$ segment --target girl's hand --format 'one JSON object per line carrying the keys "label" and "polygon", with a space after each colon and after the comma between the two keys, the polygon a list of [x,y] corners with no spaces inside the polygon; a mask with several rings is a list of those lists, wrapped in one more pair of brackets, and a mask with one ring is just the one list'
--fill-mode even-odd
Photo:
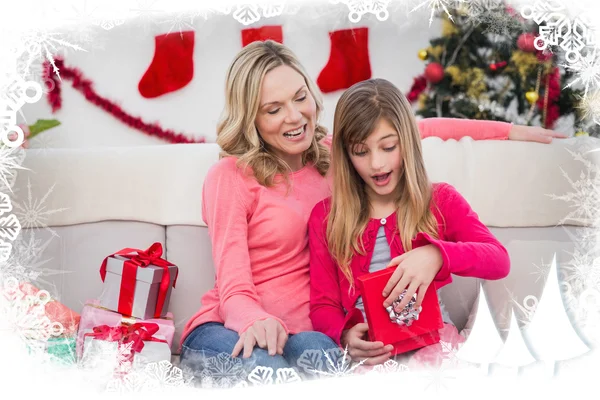
{"label": "girl's hand", "polygon": [[363,365],[375,365],[383,363],[391,357],[392,345],[385,346],[382,342],[372,342],[365,340],[368,329],[368,323],[360,323],[343,332],[340,342],[344,348],[348,347],[348,353],[353,361],[359,362],[366,359]]}
{"label": "girl's hand", "polygon": [[407,288],[407,292],[398,306],[402,310],[408,303],[415,292],[417,292],[417,297],[415,308],[420,307],[426,291],[429,285],[433,280],[441,268],[443,261],[440,250],[435,246],[430,244],[425,246],[419,247],[392,259],[388,266],[399,265],[390,278],[382,293],[384,297],[387,297],[383,304],[386,307],[390,306],[397,297]]}
{"label": "girl's hand", "polygon": [[524,141],[536,142],[550,144],[553,138],[567,138],[568,136],[555,131],[536,126],[512,125],[508,138],[509,140]]}
{"label": "girl's hand", "polygon": [[287,342],[288,336],[283,327],[278,321],[272,318],[257,321],[244,332],[240,336],[238,341],[234,347],[231,356],[236,357],[243,348],[243,358],[248,358],[251,356],[254,346],[257,345],[261,348],[268,349],[269,355],[274,356],[276,353],[282,356],[285,343]]}

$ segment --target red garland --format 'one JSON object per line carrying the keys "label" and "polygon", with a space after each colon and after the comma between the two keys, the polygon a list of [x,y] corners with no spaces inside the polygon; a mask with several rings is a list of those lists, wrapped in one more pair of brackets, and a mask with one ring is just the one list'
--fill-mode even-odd
{"label": "red garland", "polygon": [[[548,92],[548,103],[546,115],[546,120],[544,124],[545,128],[549,129],[553,129],[555,121],[560,117],[560,108],[557,103],[560,96],[561,87],[560,82],[560,70],[555,66],[550,75],[549,83],[547,88]],[[544,96],[540,96],[539,100],[537,101],[537,105],[540,110],[543,110],[544,106]],[[542,78],[544,82],[548,77],[547,75]]]}
{"label": "red garland", "polygon": [[[138,117],[134,117],[126,112],[120,107],[111,101],[97,94],[93,88],[91,80],[83,77],[82,73],[78,69],[65,66],[63,59],[57,58],[55,64],[63,79],[72,80],[74,88],[84,94],[85,98],[95,105],[103,109],[130,127],[172,143],[205,143],[205,138],[196,139],[189,139],[185,135],[169,130],[162,129],[158,123],[148,124]],[[43,67],[43,74],[46,85],[48,89],[48,100],[53,112],[55,112],[60,109],[62,104],[61,93],[61,79],[53,73],[53,68],[49,61],[45,61]]]}
{"label": "red garland", "polygon": [[420,75],[420,76],[414,78],[414,81],[409,93],[408,92],[407,99],[412,103],[418,99],[419,95],[426,89],[427,85],[427,80],[425,76],[424,75]]}

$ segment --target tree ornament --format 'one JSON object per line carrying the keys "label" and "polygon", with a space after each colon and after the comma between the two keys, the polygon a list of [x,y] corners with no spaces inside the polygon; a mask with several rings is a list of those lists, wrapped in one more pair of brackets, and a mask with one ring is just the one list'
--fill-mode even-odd
{"label": "tree ornament", "polygon": [[505,61],[501,61],[499,62],[490,64],[489,68],[492,72],[496,72],[507,66],[508,63]]}
{"label": "tree ornament", "polygon": [[418,54],[419,59],[423,60],[424,62],[427,59],[429,54],[428,54],[427,50],[423,49],[419,51]]}
{"label": "tree ornament", "polygon": [[517,47],[521,50],[528,53],[533,53],[537,50],[536,49],[534,45],[534,42],[536,38],[535,34],[531,33],[523,33],[518,37],[517,42]]}
{"label": "tree ornament", "polygon": [[444,77],[444,70],[441,64],[434,62],[430,63],[429,63],[425,69],[425,75],[428,81],[434,84],[440,82]]}
{"label": "tree ornament", "polygon": [[537,92],[533,91],[529,91],[527,92],[526,92],[525,96],[527,100],[530,104],[533,104],[537,102],[539,98],[539,94]]}

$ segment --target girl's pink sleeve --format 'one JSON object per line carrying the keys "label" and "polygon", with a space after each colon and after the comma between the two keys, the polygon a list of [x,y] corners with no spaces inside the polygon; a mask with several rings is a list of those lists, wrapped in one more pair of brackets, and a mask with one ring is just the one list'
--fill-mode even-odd
{"label": "girl's pink sleeve", "polygon": [[289,332],[283,321],[264,310],[254,285],[248,247],[248,230],[247,217],[249,213],[249,206],[246,200],[252,198],[249,190],[240,178],[234,159],[223,159],[212,168],[206,176],[203,188],[203,217],[208,227],[212,245],[212,253],[216,274],[216,284],[218,288],[220,303],[220,313],[226,328],[242,333],[256,321],[271,318],[276,320]]}
{"label": "girl's pink sleeve", "polygon": [[327,335],[339,345],[343,330],[347,329],[362,321],[362,314],[354,312],[346,314],[342,303],[336,263],[332,259],[327,246],[325,234],[325,226],[326,214],[324,204],[321,202],[316,205],[311,214],[308,225],[309,233],[310,263],[310,316],[314,329]]}
{"label": "girl's pink sleeve", "polygon": [[451,274],[468,277],[474,277],[489,280],[501,279],[507,276],[510,270],[510,259],[506,249],[480,220],[463,196],[451,185],[441,182],[437,187],[434,197],[445,222],[445,240],[438,240],[423,232],[418,233],[413,244],[419,246],[426,244],[433,244],[440,250],[443,260],[443,264],[434,281],[442,285],[451,282]]}
{"label": "girl's pink sleeve", "polygon": [[476,140],[507,140],[512,124],[510,123],[497,121],[477,120],[453,118],[427,118],[418,121],[418,125],[422,139],[433,136],[438,137],[444,140],[452,139],[459,140],[464,137],[470,137]]}

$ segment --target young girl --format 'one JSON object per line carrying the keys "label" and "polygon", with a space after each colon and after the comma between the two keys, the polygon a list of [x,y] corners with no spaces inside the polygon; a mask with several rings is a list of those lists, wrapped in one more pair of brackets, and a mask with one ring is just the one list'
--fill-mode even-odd
{"label": "young girl", "polygon": [[[448,183],[430,183],[424,165],[419,130],[408,101],[394,85],[384,79],[372,79],[355,84],[342,95],[335,109],[332,148],[333,187],[332,196],[320,202],[314,207],[309,220],[310,272],[310,316],[314,329],[326,334],[348,351],[354,361],[366,360],[365,365],[375,365],[386,361],[391,355],[392,346],[368,341],[366,320],[359,289],[356,284],[357,277],[395,265],[396,269],[383,291],[383,307],[388,307],[406,288],[407,292],[399,306],[403,308],[417,292],[416,308],[420,306],[427,287],[433,282],[437,290],[452,281],[451,274],[492,280],[504,278],[509,273],[510,263],[507,251],[480,220],[464,198]],[[441,337],[455,336],[456,330],[447,314],[443,312],[445,326]]]}

